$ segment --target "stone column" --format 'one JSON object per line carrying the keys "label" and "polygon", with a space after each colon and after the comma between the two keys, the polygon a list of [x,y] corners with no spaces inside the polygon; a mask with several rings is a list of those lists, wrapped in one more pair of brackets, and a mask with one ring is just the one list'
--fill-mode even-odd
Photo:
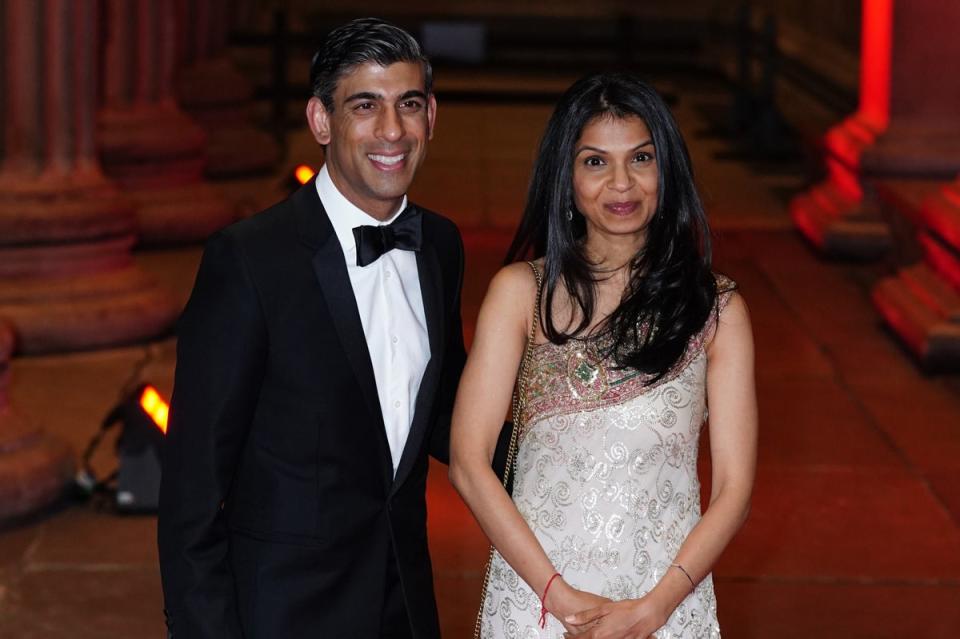
{"label": "stone column", "polygon": [[270,171],[279,161],[281,149],[273,137],[252,125],[253,89],[250,83],[237,69],[227,53],[227,32],[237,3],[226,0],[211,0],[199,3],[188,0],[177,0],[178,48],[177,96],[182,106],[209,134],[207,176],[224,177]]}
{"label": "stone column", "polygon": [[823,144],[828,179],[792,200],[791,213],[798,228],[818,249],[831,256],[876,257],[890,246],[890,232],[879,215],[869,187],[870,180],[879,177],[916,177],[945,179],[960,170],[960,123],[955,116],[960,110],[960,84],[956,80],[956,63],[960,56],[960,41],[955,32],[960,20],[960,3],[937,0],[863,0],[860,106],[857,112],[829,131]]}
{"label": "stone column", "polygon": [[[892,112],[908,115],[891,121],[889,129],[864,157],[864,166],[874,173],[889,173],[889,167],[911,167],[913,173],[928,175],[954,174],[960,170],[960,82],[957,75],[957,65],[960,60],[960,2],[915,1],[898,0],[894,21],[909,18],[908,24],[895,32],[902,33],[903,50],[898,53],[896,39],[894,53],[912,73],[899,84],[894,82],[890,99]],[[936,185],[920,180],[882,182],[878,187],[884,199],[897,205],[897,212],[906,216],[915,228],[922,257],[919,261],[878,282],[873,291],[874,302],[886,321],[926,368],[960,370],[960,179]],[[911,193],[924,194],[922,198],[910,198]]]}
{"label": "stone column", "polygon": [[[932,371],[948,370],[960,372],[960,179],[934,189],[918,203],[903,194],[918,190],[917,183],[884,185],[885,199],[897,200],[902,211],[911,218],[917,228],[918,243],[922,250],[924,259],[899,270],[895,275],[880,280],[873,289],[873,300],[885,321],[917,358],[924,367]],[[918,185],[924,191],[931,191],[927,185]]]}
{"label": "stone column", "polygon": [[135,241],[136,222],[132,205],[101,172],[94,143],[97,72],[96,48],[98,20],[97,0],[0,0],[3,33],[0,96],[3,126],[0,138],[0,315],[10,320],[17,331],[20,352],[28,353],[91,348],[142,340],[156,335],[170,326],[177,312],[172,299],[133,263],[130,251]]}
{"label": "stone column", "polygon": [[14,344],[13,330],[9,324],[0,320],[0,523],[23,516],[49,505],[61,496],[75,469],[71,451],[66,445],[48,436],[41,430],[33,426],[11,406],[7,394],[10,378],[10,358]]}
{"label": "stone column", "polygon": [[105,172],[120,184],[135,202],[141,237],[145,243],[187,242],[201,240],[236,218],[235,209],[218,191],[203,181],[207,138],[205,132],[179,108],[173,94],[173,77],[176,46],[175,5],[168,0],[106,0],[106,35],[103,56],[105,75],[103,101],[98,120],[100,152]]}

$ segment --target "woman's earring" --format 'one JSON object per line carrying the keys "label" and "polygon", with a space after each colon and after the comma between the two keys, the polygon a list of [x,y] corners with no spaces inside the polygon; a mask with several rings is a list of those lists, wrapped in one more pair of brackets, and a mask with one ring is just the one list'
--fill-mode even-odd
{"label": "woman's earring", "polygon": [[572,221],[573,219],[573,214],[572,210],[568,208],[566,212],[566,217],[567,221]]}

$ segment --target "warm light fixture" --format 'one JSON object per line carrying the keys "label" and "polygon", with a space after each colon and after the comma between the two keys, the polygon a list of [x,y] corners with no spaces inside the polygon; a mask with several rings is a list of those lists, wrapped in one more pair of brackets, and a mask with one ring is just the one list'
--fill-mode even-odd
{"label": "warm light fixture", "polygon": [[[160,452],[167,430],[169,405],[154,385],[143,383],[123,394],[119,402],[107,415],[82,456],[81,469],[75,480],[82,495],[103,494],[113,496],[118,512],[154,512],[158,505],[160,477]],[[121,430],[116,444],[118,459],[118,468],[99,480],[91,465],[92,455],[103,440],[107,432],[117,425]]]}
{"label": "warm light fixture", "polygon": [[167,430],[167,423],[169,411],[169,406],[162,398],[156,389],[152,385],[147,385],[141,393],[139,403],[144,412],[149,416],[157,427],[166,435]]}
{"label": "warm light fixture", "polygon": [[316,173],[313,168],[305,164],[299,164],[294,170],[294,175],[297,181],[302,185],[307,183]]}

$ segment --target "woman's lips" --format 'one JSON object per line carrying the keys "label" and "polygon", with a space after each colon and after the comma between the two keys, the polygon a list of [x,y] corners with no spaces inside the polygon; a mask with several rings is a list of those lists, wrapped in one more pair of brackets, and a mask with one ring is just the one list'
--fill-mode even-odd
{"label": "woman's lips", "polygon": [[637,201],[631,201],[627,202],[613,202],[604,204],[604,208],[615,215],[625,216],[631,214],[637,209],[638,205]]}

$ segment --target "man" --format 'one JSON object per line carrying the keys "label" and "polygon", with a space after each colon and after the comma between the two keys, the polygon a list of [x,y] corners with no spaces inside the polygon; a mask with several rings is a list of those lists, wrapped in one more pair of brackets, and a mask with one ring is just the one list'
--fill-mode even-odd
{"label": "man", "polygon": [[307,105],[307,121],[327,160],[316,179],[276,206],[220,232],[208,242],[191,297],[180,324],[176,378],[164,458],[158,538],[167,617],[174,638],[438,638],[439,634],[426,534],[425,486],[429,453],[447,461],[450,413],[464,357],[459,308],[463,265],[462,245],[456,226],[440,216],[406,203],[406,192],[422,160],[437,117],[429,64],[410,34],[385,23],[364,18],[334,30],[313,60],[311,74],[314,95]]}

